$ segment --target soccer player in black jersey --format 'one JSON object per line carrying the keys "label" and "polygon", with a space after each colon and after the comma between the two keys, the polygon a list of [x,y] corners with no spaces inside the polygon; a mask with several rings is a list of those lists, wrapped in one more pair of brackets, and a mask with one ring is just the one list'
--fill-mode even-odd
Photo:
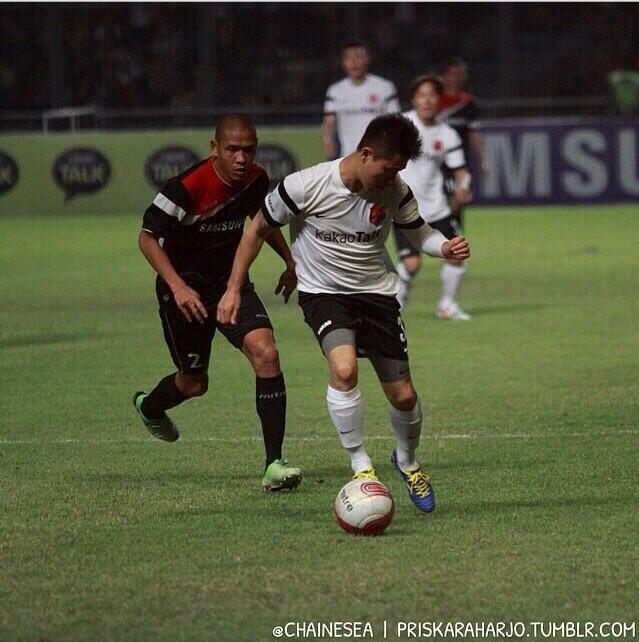
{"label": "soccer player in black jersey", "polygon": [[[178,371],[164,377],[149,394],[141,391],[134,394],[133,403],[145,426],[154,436],[167,441],[177,441],[179,433],[166,411],[193,397],[204,395],[208,387],[208,368],[212,342],[216,329],[247,357],[256,374],[256,407],[262,425],[266,454],[266,467],[262,483],[263,488],[270,491],[296,487],[301,482],[301,472],[282,459],[282,444],[285,430],[286,390],[268,314],[249,279],[244,284],[239,324],[231,325],[216,323],[216,305],[225,290],[246,217],[256,215],[267,193],[269,181],[266,171],[254,163],[257,145],[256,131],[250,120],[241,115],[229,114],[221,118],[211,142],[212,156],[198,163],[167,182],[145,212],[139,238],[140,250],[157,273],[156,290],[165,340]],[[295,267],[287,244],[280,232],[270,244],[287,264],[276,289],[287,302],[296,285]]]}
{"label": "soccer player in black jersey", "polygon": [[[442,71],[442,79],[444,83],[444,91],[441,96],[440,105],[440,111],[437,118],[437,122],[443,122],[454,128],[461,137],[465,157],[468,162],[471,156],[471,152],[476,156],[481,174],[485,176],[489,171],[484,154],[484,144],[479,122],[480,112],[475,96],[465,90],[468,79],[468,67],[465,61],[459,57],[454,57],[446,63]],[[452,215],[457,217],[461,230],[463,203],[458,203],[454,197],[455,186],[453,175],[449,172],[447,183],[449,196],[451,196],[451,205]]]}

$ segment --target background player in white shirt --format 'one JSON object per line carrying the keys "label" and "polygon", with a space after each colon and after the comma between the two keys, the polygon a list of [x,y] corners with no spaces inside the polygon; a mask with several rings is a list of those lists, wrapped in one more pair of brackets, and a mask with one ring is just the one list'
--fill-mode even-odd
{"label": "background player in white shirt", "polygon": [[369,122],[378,115],[400,112],[400,106],[395,85],[391,82],[368,72],[370,60],[368,52],[364,45],[358,42],[351,42],[342,47],[342,65],[347,77],[329,86],[325,99],[322,137],[327,160],[354,153]]}
{"label": "background player in white shirt", "polygon": [[[435,75],[423,75],[414,80],[411,89],[411,101],[414,109],[404,114],[414,123],[420,134],[422,150],[418,158],[410,161],[400,175],[412,189],[419,204],[419,211],[428,223],[449,238],[461,235],[458,219],[451,215],[451,206],[454,211],[471,201],[470,184],[472,180],[467,169],[461,140],[456,131],[446,124],[435,121],[443,88],[442,81]],[[467,320],[471,317],[463,311],[456,300],[465,271],[464,262],[456,260],[444,260],[441,270],[442,288],[436,314],[440,319]],[[401,280],[401,284],[398,299],[403,309],[414,278],[421,267],[421,255],[410,243],[401,230],[394,230],[400,260],[396,268]],[[456,183],[449,201],[444,188],[444,168],[450,171]]]}
{"label": "background player in white shirt", "polygon": [[435,493],[416,456],[422,422],[421,406],[410,376],[406,338],[397,300],[398,276],[387,271],[384,261],[384,246],[392,224],[405,230],[412,244],[437,257],[466,259],[471,252],[463,236],[449,240],[422,220],[411,190],[398,175],[410,158],[416,158],[420,152],[419,136],[415,126],[400,114],[379,116],[369,124],[356,152],[337,160],[320,164],[289,175],[267,197],[262,208],[245,232],[237,252],[227,289],[218,305],[218,321],[226,323],[235,323],[240,305],[242,285],[265,240],[277,227],[291,223],[292,250],[298,278],[299,302],[328,362],[330,374],[327,396],[328,410],[342,444],[349,454],[355,477],[377,478],[363,443],[363,400],[358,385],[357,356],[367,356],[371,361],[390,404],[390,419],[398,443],[390,458],[406,484],[410,498],[421,511],[429,512],[435,509]]}

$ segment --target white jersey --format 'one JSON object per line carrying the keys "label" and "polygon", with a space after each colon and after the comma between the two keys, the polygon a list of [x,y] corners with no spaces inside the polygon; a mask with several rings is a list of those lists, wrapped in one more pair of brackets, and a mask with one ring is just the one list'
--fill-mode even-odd
{"label": "white jersey", "polygon": [[422,152],[416,160],[410,160],[405,169],[399,174],[402,178],[411,188],[417,200],[420,214],[425,221],[431,222],[443,219],[450,215],[450,209],[444,189],[444,178],[442,170],[443,165],[452,170],[465,167],[466,163],[463,151],[461,139],[454,129],[443,123],[438,123],[431,125],[424,124],[414,110],[402,114],[413,122],[419,131],[422,147]]}
{"label": "white jersey", "polygon": [[324,114],[335,114],[337,121],[337,131],[340,144],[340,153],[344,156],[355,151],[369,122],[378,116],[388,113],[396,113],[400,111],[397,91],[393,83],[373,74],[367,74],[362,84],[356,84],[348,77],[332,85],[328,88],[324,106]]}
{"label": "white jersey", "polygon": [[388,272],[383,260],[384,248],[392,223],[401,228],[415,228],[425,224],[419,214],[416,202],[408,186],[397,176],[393,183],[381,190],[353,193],[343,183],[339,170],[342,158],[310,167],[289,175],[266,197],[263,212],[269,223],[280,226],[291,223],[291,251],[296,264],[299,291],[307,293],[329,293],[338,294],[371,293],[394,296],[398,290],[398,275]]}

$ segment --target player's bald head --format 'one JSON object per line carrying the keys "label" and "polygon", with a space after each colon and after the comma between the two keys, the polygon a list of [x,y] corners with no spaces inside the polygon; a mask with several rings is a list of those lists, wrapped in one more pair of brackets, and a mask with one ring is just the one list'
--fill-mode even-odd
{"label": "player's bald head", "polygon": [[215,131],[215,140],[219,143],[232,132],[236,132],[249,133],[253,139],[257,139],[256,131],[254,125],[248,117],[241,114],[225,114],[220,119],[217,124]]}

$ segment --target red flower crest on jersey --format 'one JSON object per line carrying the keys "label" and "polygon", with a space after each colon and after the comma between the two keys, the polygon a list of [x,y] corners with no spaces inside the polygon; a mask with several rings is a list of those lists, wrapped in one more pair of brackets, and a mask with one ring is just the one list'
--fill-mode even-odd
{"label": "red flower crest on jersey", "polygon": [[435,151],[440,151],[443,149],[443,145],[442,141],[438,140],[435,140],[433,144],[433,147]]}
{"label": "red flower crest on jersey", "polygon": [[370,93],[368,98],[370,103],[378,103],[380,99],[379,100],[379,95],[375,93],[372,93],[371,95]]}
{"label": "red flower crest on jersey", "polygon": [[376,204],[371,207],[370,216],[370,222],[374,225],[380,225],[384,221],[386,214],[384,206],[381,204]]}

